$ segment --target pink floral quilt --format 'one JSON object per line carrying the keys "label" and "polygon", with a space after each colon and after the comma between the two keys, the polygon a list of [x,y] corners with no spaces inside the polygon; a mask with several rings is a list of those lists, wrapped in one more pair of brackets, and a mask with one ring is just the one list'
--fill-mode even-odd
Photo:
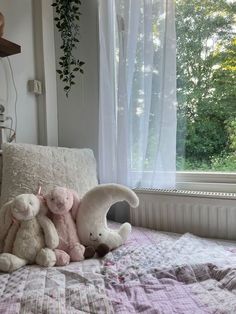
{"label": "pink floral quilt", "polygon": [[[0,274],[0,313],[9,314],[25,313],[29,314],[80,313],[179,313],[189,314],[194,313],[236,313],[236,243],[201,239],[190,234],[180,235],[164,233],[141,228],[133,228],[132,234],[126,244],[118,249],[111,252],[103,259],[95,258],[63,267],[41,268],[37,266],[27,266],[11,274]],[[113,227],[119,227],[115,223]]]}

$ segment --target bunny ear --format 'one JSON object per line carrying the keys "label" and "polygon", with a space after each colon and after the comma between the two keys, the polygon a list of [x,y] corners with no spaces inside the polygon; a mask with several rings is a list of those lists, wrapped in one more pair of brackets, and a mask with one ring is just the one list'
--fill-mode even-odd
{"label": "bunny ear", "polygon": [[80,199],[78,195],[78,193],[73,190],[70,190],[70,191],[73,195],[73,205],[71,211],[72,217],[75,221],[77,214],[77,212],[79,208],[80,203]]}
{"label": "bunny ear", "polygon": [[3,240],[12,224],[13,223],[11,210],[12,204],[12,200],[1,207],[0,212],[0,240]]}
{"label": "bunny ear", "polygon": [[47,215],[48,209],[45,196],[41,195],[37,194],[39,195],[36,195],[40,202],[40,214]]}

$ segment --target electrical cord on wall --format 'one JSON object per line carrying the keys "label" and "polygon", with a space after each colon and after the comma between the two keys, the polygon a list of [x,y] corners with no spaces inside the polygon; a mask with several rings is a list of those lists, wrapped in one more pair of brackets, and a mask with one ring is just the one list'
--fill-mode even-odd
{"label": "electrical cord on wall", "polygon": [[10,134],[8,138],[8,142],[10,143],[15,139],[16,135],[16,134],[15,130],[10,127],[2,126],[1,129],[5,129],[10,131]]}
{"label": "electrical cord on wall", "polygon": [[11,143],[14,139],[15,141],[16,135],[16,133],[14,129],[13,128],[13,121],[12,117],[8,116],[6,117],[6,121],[9,120],[11,121],[11,126],[9,127],[2,127],[10,131],[10,133],[8,137],[8,142]]}
{"label": "electrical cord on wall", "polygon": [[6,121],[9,120],[11,121],[11,125],[10,128],[13,129],[13,118],[10,116],[6,116]]}
{"label": "electrical cord on wall", "polygon": [[[11,126],[9,127],[2,127],[2,129],[5,129],[10,131],[9,137],[8,138],[8,142],[11,142],[16,139],[17,121],[17,108],[18,96],[18,92],[16,86],[14,74],[11,63],[11,62],[8,56],[7,59],[11,75],[12,82],[14,87],[15,95],[14,109],[15,113],[15,127],[13,130],[13,121],[12,117],[8,116],[6,117],[6,121],[9,120],[11,120]],[[9,93],[8,82],[6,74],[5,73],[6,79],[7,98],[7,104],[9,101],[9,96],[8,98]],[[2,63],[2,59],[0,56],[0,60]]]}
{"label": "electrical cord on wall", "polygon": [[14,127],[15,131],[15,135],[16,137],[17,127],[17,108],[18,96],[18,92],[16,86],[14,74],[12,67],[11,62],[9,57],[7,57],[7,59],[9,66],[11,74],[13,84],[15,92],[15,101],[14,105],[15,111],[15,129]]}

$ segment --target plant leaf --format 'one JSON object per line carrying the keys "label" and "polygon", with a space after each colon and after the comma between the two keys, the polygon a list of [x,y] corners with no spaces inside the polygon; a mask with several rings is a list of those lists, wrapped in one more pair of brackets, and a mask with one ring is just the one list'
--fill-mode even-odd
{"label": "plant leaf", "polygon": [[62,43],[60,47],[62,54],[59,59],[60,70],[57,70],[60,80],[65,84],[64,88],[67,98],[72,86],[77,84],[74,80],[75,76],[73,73],[77,72],[84,73],[84,72],[81,68],[85,63],[76,59],[74,54],[77,48],[79,42],[79,32],[80,26],[78,22],[81,14],[80,10],[81,0],[54,0],[51,6],[55,7],[55,11],[56,13],[54,18],[55,24],[60,34]]}

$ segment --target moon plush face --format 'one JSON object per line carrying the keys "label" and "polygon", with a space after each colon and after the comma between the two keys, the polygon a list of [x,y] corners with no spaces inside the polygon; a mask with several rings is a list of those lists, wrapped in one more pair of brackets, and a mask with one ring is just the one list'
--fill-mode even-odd
{"label": "moon plush face", "polygon": [[104,232],[93,230],[92,229],[89,233],[89,240],[91,245],[94,246],[99,245],[99,244],[104,242],[105,239]]}
{"label": "moon plush face", "polygon": [[12,210],[12,216],[16,219],[20,221],[29,220],[36,216],[39,212],[40,208],[40,200],[33,194],[23,194],[18,196],[13,200],[12,207],[11,212]]}

